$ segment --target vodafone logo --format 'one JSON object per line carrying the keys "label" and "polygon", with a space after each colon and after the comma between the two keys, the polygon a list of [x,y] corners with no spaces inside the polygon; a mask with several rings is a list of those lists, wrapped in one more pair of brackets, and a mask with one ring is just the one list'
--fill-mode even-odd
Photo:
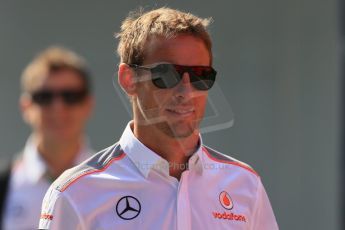
{"label": "vodafone logo", "polygon": [[230,210],[233,208],[233,202],[230,196],[226,191],[222,191],[219,196],[219,200],[221,204],[225,209]]}
{"label": "vodafone logo", "polygon": [[[241,214],[230,212],[222,211],[224,212],[215,211],[211,213],[215,219],[232,221],[245,222],[247,222],[247,220],[246,216]],[[223,208],[227,209],[225,210],[229,210],[233,209],[234,205],[232,200],[230,196],[226,191],[222,191],[219,195],[219,201]]]}

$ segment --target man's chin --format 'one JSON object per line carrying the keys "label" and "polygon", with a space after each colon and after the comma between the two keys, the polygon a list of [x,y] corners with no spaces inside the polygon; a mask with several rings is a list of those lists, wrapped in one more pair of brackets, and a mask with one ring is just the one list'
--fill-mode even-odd
{"label": "man's chin", "polygon": [[77,136],[78,136],[75,132],[65,131],[60,131],[62,132],[58,132],[50,133],[49,136],[51,140],[55,140],[57,142],[64,142],[75,141],[76,137]]}

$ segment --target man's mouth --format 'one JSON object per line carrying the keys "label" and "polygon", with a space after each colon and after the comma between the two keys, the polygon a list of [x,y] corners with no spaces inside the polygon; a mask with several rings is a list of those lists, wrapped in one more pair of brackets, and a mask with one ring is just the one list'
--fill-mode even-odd
{"label": "man's mouth", "polygon": [[171,108],[167,109],[167,111],[174,114],[183,116],[184,115],[189,115],[193,113],[194,113],[195,109],[194,111],[194,108]]}

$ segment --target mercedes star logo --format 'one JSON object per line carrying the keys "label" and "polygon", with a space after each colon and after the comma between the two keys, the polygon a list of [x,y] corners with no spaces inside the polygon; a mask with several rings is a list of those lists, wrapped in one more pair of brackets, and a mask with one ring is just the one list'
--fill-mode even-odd
{"label": "mercedes star logo", "polygon": [[139,214],[141,210],[141,205],[139,201],[135,197],[131,196],[123,196],[117,203],[116,208],[116,212],[119,217],[125,220],[130,220],[136,218]]}

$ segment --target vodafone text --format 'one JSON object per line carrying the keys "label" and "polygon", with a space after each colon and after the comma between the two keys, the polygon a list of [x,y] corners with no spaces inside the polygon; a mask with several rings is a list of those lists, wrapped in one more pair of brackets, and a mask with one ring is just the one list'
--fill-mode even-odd
{"label": "vodafone text", "polygon": [[224,219],[238,221],[246,222],[246,217],[243,215],[239,215],[232,213],[233,212],[228,213],[224,211],[223,213],[217,212],[212,212],[213,216],[215,217],[213,218],[220,219]]}

